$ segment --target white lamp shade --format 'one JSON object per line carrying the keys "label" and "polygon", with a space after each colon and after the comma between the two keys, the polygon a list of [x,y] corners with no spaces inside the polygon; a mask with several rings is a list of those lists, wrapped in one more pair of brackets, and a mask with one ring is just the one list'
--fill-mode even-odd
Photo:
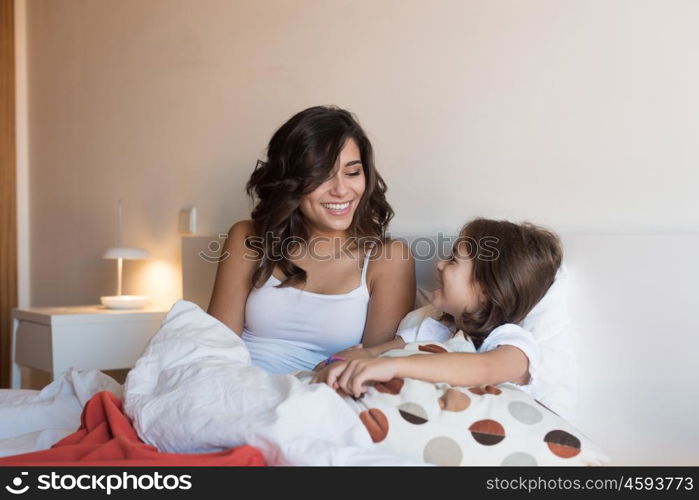
{"label": "white lamp shade", "polygon": [[147,250],[138,248],[118,247],[112,247],[106,251],[102,258],[105,259],[116,259],[120,258],[129,260],[142,259],[149,259],[149,253]]}

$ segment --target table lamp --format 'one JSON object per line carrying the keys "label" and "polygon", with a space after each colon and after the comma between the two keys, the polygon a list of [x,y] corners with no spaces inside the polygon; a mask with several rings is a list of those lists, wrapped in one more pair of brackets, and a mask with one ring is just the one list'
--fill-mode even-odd
{"label": "table lamp", "polygon": [[149,254],[147,250],[139,248],[121,247],[121,240],[122,216],[122,207],[121,200],[118,201],[117,228],[117,239],[116,246],[108,249],[105,253],[102,258],[107,259],[116,259],[118,263],[118,286],[117,295],[113,296],[104,296],[100,297],[101,303],[111,309],[138,309],[143,307],[150,302],[149,296],[139,295],[122,295],[122,282],[123,260],[145,259],[149,258]]}

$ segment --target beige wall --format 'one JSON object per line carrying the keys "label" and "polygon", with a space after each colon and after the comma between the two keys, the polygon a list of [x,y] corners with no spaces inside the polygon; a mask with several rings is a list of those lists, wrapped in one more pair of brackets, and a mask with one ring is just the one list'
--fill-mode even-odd
{"label": "beige wall", "polygon": [[688,0],[391,1],[267,0],[29,0],[27,7],[31,277],[31,305],[92,303],[115,288],[115,264],[99,257],[113,241],[116,199],[124,198],[125,242],[150,249],[154,258],[149,264],[127,263],[125,292],[149,292],[158,300],[169,304],[180,295],[177,211],[192,203],[199,208],[200,234],[221,232],[250,212],[242,187],[274,129],[295,111],[320,103],[334,103],[356,112],[375,144],[379,168],[390,186],[389,199],[397,212],[393,232],[420,233],[454,229],[474,215],[536,220],[562,231],[681,232],[699,230],[697,197],[699,150],[699,71],[697,64],[699,2]]}

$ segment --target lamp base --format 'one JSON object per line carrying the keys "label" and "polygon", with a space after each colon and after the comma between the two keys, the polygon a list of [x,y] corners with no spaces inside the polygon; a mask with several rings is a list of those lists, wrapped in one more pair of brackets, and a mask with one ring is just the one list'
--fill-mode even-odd
{"label": "lamp base", "polygon": [[129,295],[119,295],[117,296],[104,296],[100,297],[101,303],[110,309],[139,309],[144,307],[150,303],[150,300],[148,296]]}

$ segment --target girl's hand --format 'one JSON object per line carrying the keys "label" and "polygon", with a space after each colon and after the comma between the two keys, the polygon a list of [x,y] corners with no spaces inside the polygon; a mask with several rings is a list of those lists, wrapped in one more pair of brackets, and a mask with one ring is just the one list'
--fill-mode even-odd
{"label": "girl's hand", "polygon": [[[368,349],[363,348],[363,346],[361,343],[339,352],[334,355],[343,358],[348,361],[354,359],[374,358],[373,353]],[[320,362],[314,367],[314,371],[318,372],[318,371],[322,370],[325,366],[324,362]]]}
{"label": "girl's hand", "polygon": [[329,368],[326,381],[328,385],[336,389],[339,387],[348,394],[357,397],[368,390],[366,382],[386,382],[391,380],[397,376],[397,358],[376,358],[374,359],[359,359],[341,363],[336,363],[327,367]]}

